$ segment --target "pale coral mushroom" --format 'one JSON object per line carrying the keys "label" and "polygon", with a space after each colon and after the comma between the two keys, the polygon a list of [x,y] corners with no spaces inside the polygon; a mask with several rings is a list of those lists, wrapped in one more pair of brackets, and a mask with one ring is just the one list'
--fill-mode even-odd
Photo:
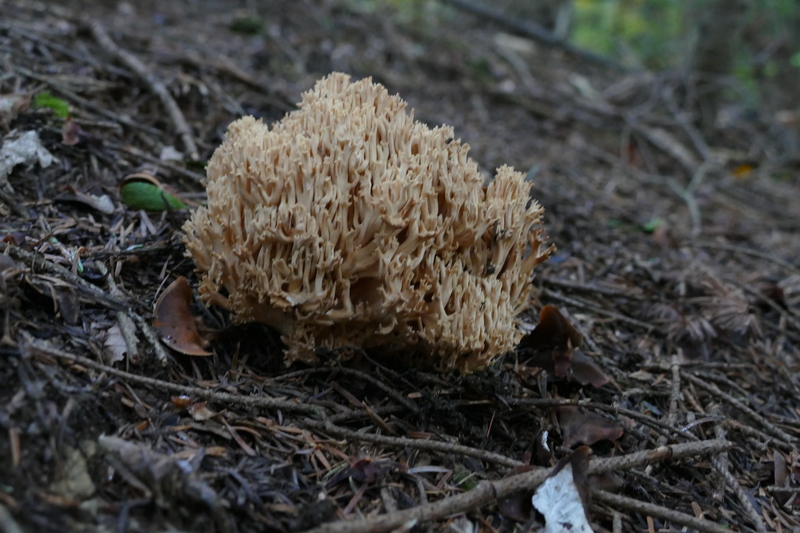
{"label": "pale coral mushroom", "polygon": [[531,184],[511,168],[503,165],[487,188],[475,162],[468,157],[469,146],[453,139],[453,128],[446,126],[430,129],[406,112],[406,103],[369,79],[352,83],[347,75],[335,73],[319,81],[303,98],[300,107],[271,128],[250,116],[235,121],[208,164],[208,205],[198,209],[184,227],[186,247],[204,276],[199,291],[204,300],[230,308],[235,322],[259,321],[278,329],[287,347],[285,361],[318,362],[317,350],[353,346],[364,348],[379,346],[398,353],[415,354],[441,369],[469,372],[486,367],[495,357],[514,348],[521,337],[514,318],[528,306],[533,270],[551,251],[543,246],[542,208],[531,196]]}

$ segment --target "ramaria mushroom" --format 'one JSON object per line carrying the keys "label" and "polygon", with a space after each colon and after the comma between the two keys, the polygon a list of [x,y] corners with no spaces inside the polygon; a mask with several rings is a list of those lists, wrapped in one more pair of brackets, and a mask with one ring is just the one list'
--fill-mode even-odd
{"label": "ramaria mushroom", "polygon": [[278,329],[287,347],[284,361],[318,362],[317,351],[349,346],[376,347],[420,355],[423,361],[444,370],[456,369],[465,373],[485,368],[495,357],[514,348],[521,337],[514,318],[528,306],[533,269],[551,253],[543,244],[542,208],[531,196],[531,184],[509,166],[501,167],[487,188],[475,162],[468,157],[469,146],[453,139],[453,128],[446,126],[430,129],[406,112],[406,103],[369,79],[352,83],[347,75],[334,72],[304,95],[298,108],[271,128],[250,116],[231,123],[226,138],[208,163],[208,206],[197,209],[185,226],[187,248],[203,277],[199,290],[202,299],[229,308],[235,322],[259,321]]}

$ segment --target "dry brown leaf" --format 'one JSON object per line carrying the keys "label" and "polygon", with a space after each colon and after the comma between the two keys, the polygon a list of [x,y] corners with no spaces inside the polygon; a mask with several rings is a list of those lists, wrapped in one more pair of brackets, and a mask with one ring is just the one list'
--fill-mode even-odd
{"label": "dry brown leaf", "polygon": [[582,336],[555,306],[547,305],[540,311],[540,322],[532,332],[521,340],[520,346],[522,350],[536,352],[528,362],[529,365],[536,366],[557,377],[563,377],[570,376],[583,385],[588,384],[599,387],[611,381],[593,360],[576,349],[584,342]]}
{"label": "dry brown leaf", "polygon": [[533,331],[522,339],[520,346],[526,349],[536,351],[565,346],[569,343],[574,348],[580,347],[583,341],[582,336],[554,305],[545,305],[540,312],[540,322]]}
{"label": "dry brown leaf", "polygon": [[570,448],[576,444],[581,443],[589,446],[601,440],[615,440],[621,437],[623,433],[623,429],[621,425],[614,421],[576,406],[561,406],[556,409],[564,440],[563,447]]}
{"label": "dry brown leaf", "polygon": [[208,356],[213,354],[204,349],[208,343],[198,334],[196,321],[190,310],[192,295],[190,287],[185,277],[178,277],[161,295],[155,304],[153,326],[159,332],[162,342],[174,350],[187,355],[198,356]]}
{"label": "dry brown leaf", "polygon": [[73,121],[72,117],[68,117],[64,123],[62,130],[62,143],[71,146],[80,142],[81,138],[86,136],[86,134],[78,124]]}
{"label": "dry brown leaf", "polygon": [[128,348],[125,340],[119,325],[115,325],[107,330],[106,338],[104,343],[105,353],[105,363],[113,366],[116,362],[123,361],[128,352]]}
{"label": "dry brown leaf", "polygon": [[600,387],[610,382],[610,380],[593,360],[582,352],[574,349],[571,362],[574,379],[583,385],[590,384],[595,387]]}

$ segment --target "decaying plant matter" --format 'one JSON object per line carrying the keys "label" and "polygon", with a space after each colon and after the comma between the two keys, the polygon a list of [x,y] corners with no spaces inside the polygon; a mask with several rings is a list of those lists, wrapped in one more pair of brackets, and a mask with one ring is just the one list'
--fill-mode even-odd
{"label": "decaying plant matter", "polygon": [[187,247],[204,277],[199,291],[205,300],[228,307],[238,322],[259,321],[279,329],[287,346],[286,361],[316,362],[315,350],[348,346],[413,347],[426,361],[442,368],[469,372],[486,366],[494,357],[513,348],[521,338],[514,318],[527,307],[533,269],[550,254],[543,244],[542,208],[531,196],[531,184],[511,168],[503,165],[488,187],[468,153],[469,147],[454,139],[452,127],[427,128],[406,111],[406,102],[368,79],[352,83],[347,75],[335,73],[319,81],[304,97],[300,107],[271,128],[249,116],[230,125],[227,139],[217,150],[208,164],[208,206],[198,209],[184,227]]}

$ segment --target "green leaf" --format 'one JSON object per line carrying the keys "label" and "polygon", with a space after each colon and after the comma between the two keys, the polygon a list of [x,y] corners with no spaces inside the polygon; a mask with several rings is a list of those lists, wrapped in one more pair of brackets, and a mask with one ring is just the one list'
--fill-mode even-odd
{"label": "green leaf", "polygon": [[144,181],[132,181],[122,186],[121,191],[122,200],[125,205],[132,209],[151,211],[161,211],[173,209],[184,209],[188,207],[179,199],[155,185]]}
{"label": "green leaf", "polygon": [[263,30],[264,22],[261,18],[254,16],[242,16],[234,19],[230,25],[230,30],[236,33],[248,35],[257,35]]}
{"label": "green leaf", "polygon": [[651,233],[664,223],[664,220],[661,218],[654,218],[645,224],[642,228],[646,233]]}
{"label": "green leaf", "polygon": [[66,118],[69,116],[69,104],[65,101],[59,98],[53,96],[47,92],[43,92],[36,95],[34,102],[34,107],[39,108],[48,108],[52,109],[57,117]]}

